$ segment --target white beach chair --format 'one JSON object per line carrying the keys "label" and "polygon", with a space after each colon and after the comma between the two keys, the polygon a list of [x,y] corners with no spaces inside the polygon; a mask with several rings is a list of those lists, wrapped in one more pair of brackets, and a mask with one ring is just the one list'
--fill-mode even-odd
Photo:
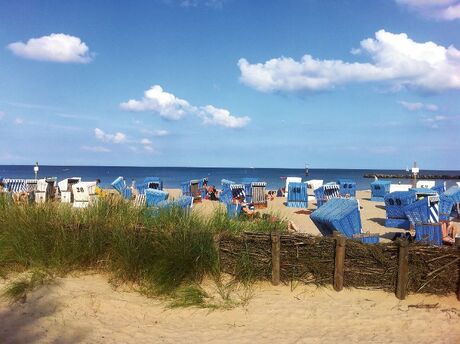
{"label": "white beach chair", "polygon": [[85,208],[93,204],[97,201],[96,188],[97,183],[95,181],[91,182],[80,182],[72,185],[72,189],[74,200],[73,207],[78,208]]}
{"label": "white beach chair", "polygon": [[409,191],[410,188],[412,188],[412,185],[410,184],[391,184],[390,187],[389,192],[404,191]]}
{"label": "white beach chair", "polygon": [[416,182],[416,188],[423,188],[430,189],[434,187],[436,183],[435,182],[434,180],[420,180]]}
{"label": "white beach chair", "polygon": [[302,182],[302,178],[298,177],[286,177],[285,195],[286,199],[288,198],[288,189],[289,183],[293,183],[293,182],[297,183],[301,183]]}
{"label": "white beach chair", "polygon": [[64,203],[72,203],[73,201],[72,185],[81,182],[81,178],[79,177],[74,177],[70,178],[67,178],[59,182],[58,181],[58,186],[61,196],[61,202]]}

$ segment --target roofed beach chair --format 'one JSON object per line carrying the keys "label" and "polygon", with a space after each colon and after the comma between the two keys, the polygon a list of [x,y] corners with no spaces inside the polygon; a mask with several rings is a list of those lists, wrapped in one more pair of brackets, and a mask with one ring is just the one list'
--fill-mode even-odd
{"label": "roofed beach chair", "polygon": [[356,197],[356,184],[357,183],[352,180],[348,179],[338,179],[337,184],[339,185],[340,189],[340,193],[342,197],[346,196],[347,194],[351,197]]}
{"label": "roofed beach chair", "polygon": [[94,181],[90,182],[82,182],[76,183],[72,185],[72,191],[74,198],[73,207],[78,208],[85,208],[96,203],[97,201],[96,189],[97,183]]}
{"label": "roofed beach chair", "polygon": [[412,185],[410,184],[390,184],[389,192],[391,193],[394,192],[402,192],[409,191],[412,187]]}
{"label": "roofed beach chair", "polygon": [[416,188],[423,188],[430,189],[434,187],[436,183],[434,180],[418,180],[416,183]]}
{"label": "roofed beach chair", "polygon": [[391,183],[390,181],[382,180],[376,180],[370,184],[371,188],[371,201],[382,202],[384,202],[384,196],[390,192],[390,187]]}
{"label": "roofed beach chair", "polygon": [[332,183],[328,183],[314,190],[317,205],[318,209],[320,207],[331,199],[334,198],[339,198],[340,196],[340,188],[338,184]]}
{"label": "roofed beach chair", "polygon": [[413,203],[417,200],[416,193],[412,191],[397,191],[395,192],[391,192],[384,197],[386,216],[385,227],[391,227],[405,229],[410,229],[410,222],[405,213],[404,208],[408,205]]}
{"label": "roofed beach chair", "polygon": [[222,179],[221,182],[222,187],[222,191],[220,194],[219,201],[223,203],[227,203],[231,201],[233,197],[232,195],[232,191],[231,190],[230,185],[235,184],[235,182],[226,179]]}
{"label": "roofed beach chair", "polygon": [[153,189],[147,189],[145,190],[146,202],[147,206],[151,207],[152,206],[157,206],[160,202],[165,201],[169,198],[169,193],[165,191]]}
{"label": "roofed beach chair", "polygon": [[4,184],[6,189],[10,192],[14,193],[27,192],[27,179],[14,179],[6,178],[2,180]]}
{"label": "roofed beach chair", "polygon": [[442,245],[442,232],[441,228],[439,207],[440,197],[437,195],[429,195],[409,205],[404,208],[405,213],[410,222],[415,226],[416,234],[416,241],[428,244],[438,245]]}
{"label": "roofed beach chair", "polygon": [[431,189],[435,191],[439,194],[441,194],[445,192],[446,190],[446,183],[445,181],[443,182],[436,182],[435,184]]}
{"label": "roofed beach chair", "polygon": [[254,204],[255,208],[265,208],[267,207],[266,188],[266,182],[252,182],[251,186],[252,190],[252,203]]}
{"label": "roofed beach chair", "polygon": [[160,209],[168,209],[175,208],[182,209],[187,214],[189,214],[193,206],[194,200],[192,196],[182,196],[177,199],[173,200],[166,200],[160,201],[156,206]]}
{"label": "roofed beach chair", "polygon": [[305,183],[301,183],[291,182],[290,184],[289,182],[287,204],[288,207],[301,208],[308,208],[308,201],[307,186]]}
{"label": "roofed beach chair", "polygon": [[59,182],[58,183],[58,187],[61,197],[61,202],[64,203],[72,203],[74,198],[73,196],[72,189],[72,185],[80,182],[82,178],[78,177],[74,177],[70,178],[67,178]]}
{"label": "roofed beach chair", "polygon": [[42,179],[38,179],[37,182],[37,187],[35,193],[35,202],[38,203],[43,203],[50,199],[54,197],[57,178],[44,178]]}
{"label": "roofed beach chair", "polygon": [[458,212],[456,213],[457,217],[460,217],[460,186],[453,186],[444,192],[444,195],[450,197],[454,202],[454,211]]}
{"label": "roofed beach chair", "polygon": [[118,191],[121,196],[126,199],[131,199],[132,197],[132,192],[131,188],[126,185],[126,182],[122,176],[121,176],[117,178],[111,183],[111,185],[114,189]]}
{"label": "roofed beach chair", "polygon": [[286,177],[285,194],[287,200],[288,196],[289,184],[292,182],[296,183],[300,183],[302,182],[302,178],[298,177]]}
{"label": "roofed beach chair", "polygon": [[310,217],[323,236],[331,236],[337,231],[348,238],[359,240],[362,242],[371,244],[380,242],[378,234],[363,233],[358,202],[354,199],[333,198],[312,213]]}
{"label": "roofed beach chair", "polygon": [[243,178],[241,182],[241,183],[244,187],[246,197],[246,201],[248,202],[252,202],[252,184],[253,182],[257,182],[258,180],[257,178],[253,178],[247,177],[249,178]]}
{"label": "roofed beach chair", "polygon": [[181,187],[182,193],[185,196],[189,196],[193,197],[195,203],[196,202],[200,202],[202,198],[202,180],[201,183],[201,187],[200,184],[200,180],[194,179],[196,180],[191,180],[184,182],[181,183]]}

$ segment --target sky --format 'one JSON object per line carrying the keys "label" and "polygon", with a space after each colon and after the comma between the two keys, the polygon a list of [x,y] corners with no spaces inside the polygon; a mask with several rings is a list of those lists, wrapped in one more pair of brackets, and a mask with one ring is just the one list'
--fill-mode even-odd
{"label": "sky", "polygon": [[0,1],[0,110],[0,164],[85,165],[156,166],[270,167],[293,168],[345,168],[404,169],[415,161],[422,169],[460,170],[460,0],[285,0],[281,1],[205,0],[99,1],[16,1]]}

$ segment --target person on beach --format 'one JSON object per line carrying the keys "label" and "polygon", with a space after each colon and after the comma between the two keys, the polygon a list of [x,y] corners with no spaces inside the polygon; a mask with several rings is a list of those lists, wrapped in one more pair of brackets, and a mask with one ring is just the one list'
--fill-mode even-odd
{"label": "person on beach", "polygon": [[207,199],[211,200],[212,201],[218,201],[218,193],[216,187],[214,185],[207,188]]}
{"label": "person on beach", "polygon": [[455,242],[455,235],[456,237],[457,230],[453,222],[454,221],[443,221],[441,222],[442,234],[442,239],[443,243],[449,245],[453,245]]}
{"label": "person on beach", "polygon": [[4,192],[4,185],[3,181],[0,181],[0,193],[3,192]]}

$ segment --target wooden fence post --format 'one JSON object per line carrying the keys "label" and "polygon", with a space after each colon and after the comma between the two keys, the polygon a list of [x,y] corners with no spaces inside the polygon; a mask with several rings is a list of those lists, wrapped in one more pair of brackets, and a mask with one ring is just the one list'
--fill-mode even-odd
{"label": "wooden fence post", "polygon": [[344,275],[344,268],[345,252],[346,238],[342,236],[336,236],[335,256],[334,275],[334,286],[333,286],[336,291],[340,291],[343,289]]}
{"label": "wooden fence post", "polygon": [[396,295],[399,300],[404,300],[407,294],[408,274],[409,270],[408,265],[408,241],[405,239],[399,241],[399,252],[398,267],[398,271],[396,291]]}
{"label": "wooden fence post", "polygon": [[278,232],[272,232],[271,234],[272,252],[272,284],[274,285],[278,285],[280,281],[280,233]]}

